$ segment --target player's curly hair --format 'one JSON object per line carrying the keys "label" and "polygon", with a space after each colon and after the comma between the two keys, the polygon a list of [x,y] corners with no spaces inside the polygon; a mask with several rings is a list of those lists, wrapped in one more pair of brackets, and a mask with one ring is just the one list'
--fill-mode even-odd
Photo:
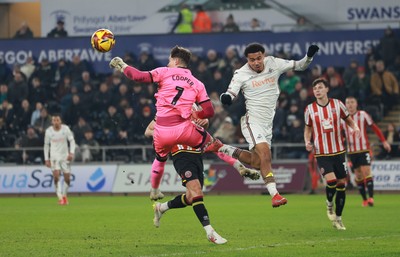
{"label": "player's curly hair", "polygon": [[265,52],[265,48],[259,43],[253,42],[255,43],[251,43],[246,46],[244,53],[245,57],[246,57],[251,53],[255,53],[260,52],[264,54]]}
{"label": "player's curly hair", "polygon": [[183,62],[181,63],[187,67],[189,66],[189,63],[191,59],[191,51],[183,47],[177,45],[171,49],[170,56],[173,58],[178,58]]}

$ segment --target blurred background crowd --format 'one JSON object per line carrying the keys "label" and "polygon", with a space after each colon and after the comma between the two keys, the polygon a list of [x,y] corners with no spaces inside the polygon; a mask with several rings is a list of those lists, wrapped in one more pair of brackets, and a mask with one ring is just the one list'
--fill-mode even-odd
{"label": "blurred background crowd", "polygon": [[[61,59],[56,62],[50,62],[45,58],[38,63],[35,57],[28,58],[26,64],[10,67],[0,58],[0,146],[10,148],[33,147],[42,147],[45,128],[51,125],[51,114],[60,112],[64,121],[74,132],[76,142],[81,151],[79,158],[83,161],[97,161],[101,159],[99,146],[126,145],[151,145],[151,139],[145,138],[143,134],[149,122],[155,117],[155,101],[154,94],[157,90],[157,84],[143,84],[127,80],[121,73],[100,74],[93,69],[91,63],[81,60],[79,56],[74,56],[71,62]],[[311,83],[315,78],[324,77],[329,81],[330,86],[329,97],[343,100],[350,95],[358,99],[360,107],[370,113],[376,122],[380,121],[393,110],[399,110],[400,50],[400,42],[390,27],[382,31],[382,37],[378,46],[369,50],[363,63],[352,61],[339,67],[318,65],[318,56],[306,72],[287,71],[281,78],[279,82],[281,93],[276,109],[273,142],[303,143],[304,116],[303,111],[307,104],[314,100]],[[215,115],[210,121],[209,132],[227,144],[245,144],[239,125],[240,117],[245,113],[242,95],[229,107],[223,106],[219,100],[219,95],[226,90],[234,71],[246,63],[231,46],[222,53],[210,48],[205,56],[193,55],[190,67],[193,74],[204,83],[215,109]],[[201,6],[196,8],[196,20],[190,22],[190,31],[184,31],[185,13],[181,8],[180,17],[170,33],[196,33],[213,32],[208,21],[202,21],[198,19],[208,19]],[[166,64],[157,62],[150,52],[142,51],[137,55],[128,51],[123,57],[124,61],[142,71],[153,69]],[[42,163],[42,151],[30,151],[23,155],[19,152],[1,153],[0,161],[22,163]],[[282,149],[280,155],[285,158],[299,158],[306,159],[308,154],[303,146]],[[400,134],[399,127],[393,122],[382,128],[391,143],[399,142]],[[113,160],[123,157],[125,161],[134,161],[128,150],[111,151],[106,158]],[[235,32],[240,31],[231,14],[219,32]],[[63,37],[68,36],[63,27],[64,23],[59,21],[55,29],[49,32],[48,37]],[[20,30],[16,31],[15,38],[29,38],[33,36],[27,24],[23,23]],[[302,17],[293,31],[313,30]],[[298,59],[303,58],[280,50],[274,56],[286,59]],[[381,152],[379,158],[399,157],[398,144],[390,155]],[[259,31],[258,19],[252,19],[253,31]],[[85,148],[90,148],[90,154],[86,154]]]}

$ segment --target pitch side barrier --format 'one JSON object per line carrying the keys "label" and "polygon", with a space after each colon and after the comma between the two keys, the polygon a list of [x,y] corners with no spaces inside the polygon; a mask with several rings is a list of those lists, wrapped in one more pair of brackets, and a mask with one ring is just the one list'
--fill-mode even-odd
{"label": "pitch side barrier", "polygon": [[[332,65],[341,67],[349,64],[351,60],[356,60],[362,64],[368,49],[377,45],[385,32],[381,29],[368,30],[321,31],[307,32],[285,32],[281,33],[265,32],[218,33],[202,34],[189,34],[135,35],[125,36],[116,34],[116,44],[113,50],[107,53],[97,52],[90,47],[90,34],[86,37],[71,37],[59,39],[40,38],[34,39],[10,39],[0,40],[0,59],[5,61],[11,67],[16,64],[24,64],[29,56],[33,56],[38,62],[46,58],[51,62],[55,62],[60,59],[72,60],[73,56],[78,55],[83,60],[89,62],[96,73],[111,73],[108,63],[115,56],[124,56],[128,51],[138,56],[142,51],[153,55],[160,65],[166,65],[171,48],[177,44],[188,48],[195,54],[205,57],[208,50],[213,49],[223,55],[228,47],[233,47],[241,57],[247,44],[251,42],[261,42],[265,47],[268,55],[274,55],[280,51],[291,54],[296,58],[300,59],[305,55],[309,45],[315,43],[319,45],[320,49],[316,56],[314,64],[319,64],[324,67]],[[396,29],[394,34],[398,36],[400,30]]]}
{"label": "pitch side barrier", "polygon": [[[72,179],[69,193],[111,193],[141,193],[148,193],[150,186],[150,176],[151,164],[115,164],[94,163],[86,165],[72,164]],[[51,171],[43,165],[2,165],[0,169],[0,194],[29,194],[54,193],[53,177]],[[266,191],[262,179],[254,181],[242,178],[234,168],[224,163],[207,161],[204,166],[205,179],[204,184],[204,191],[212,193],[261,193]],[[279,191],[286,193],[295,193],[302,192],[305,188],[308,170],[306,160],[274,161],[273,168]],[[400,191],[400,160],[394,161],[374,161],[371,167],[374,175],[375,190]],[[159,188],[164,192],[183,192],[181,181],[170,162],[165,166],[165,172]]]}

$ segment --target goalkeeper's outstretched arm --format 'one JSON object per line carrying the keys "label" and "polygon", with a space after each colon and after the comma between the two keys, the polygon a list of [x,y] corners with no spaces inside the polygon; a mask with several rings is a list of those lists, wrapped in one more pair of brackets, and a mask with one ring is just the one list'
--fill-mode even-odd
{"label": "goalkeeper's outstretched arm", "polygon": [[133,67],[128,65],[119,57],[115,57],[110,61],[109,65],[110,67],[119,71],[125,74],[125,76],[132,80],[140,82],[144,82],[151,83],[153,82],[150,72],[146,71],[141,71]]}

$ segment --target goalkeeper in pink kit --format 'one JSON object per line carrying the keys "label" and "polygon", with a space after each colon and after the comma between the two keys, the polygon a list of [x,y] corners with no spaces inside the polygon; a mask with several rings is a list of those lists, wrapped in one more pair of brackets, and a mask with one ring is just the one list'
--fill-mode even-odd
{"label": "goalkeeper in pink kit", "polygon": [[[150,71],[140,71],[133,67],[129,66],[119,57],[114,57],[110,63],[110,67],[118,70],[124,73],[126,77],[135,81],[159,84],[158,91],[155,95],[156,100],[157,118],[153,136],[156,155],[157,160],[162,162],[167,160],[169,153],[174,145],[179,144],[185,144],[195,148],[206,148],[213,140],[212,136],[201,127],[191,122],[192,119],[202,119],[214,116],[214,110],[211,102],[207,94],[204,84],[192,75],[188,67],[191,56],[191,52],[183,47],[175,46],[171,51],[167,67],[160,67]],[[192,107],[193,103],[197,103],[201,106],[202,110],[193,112]]]}

